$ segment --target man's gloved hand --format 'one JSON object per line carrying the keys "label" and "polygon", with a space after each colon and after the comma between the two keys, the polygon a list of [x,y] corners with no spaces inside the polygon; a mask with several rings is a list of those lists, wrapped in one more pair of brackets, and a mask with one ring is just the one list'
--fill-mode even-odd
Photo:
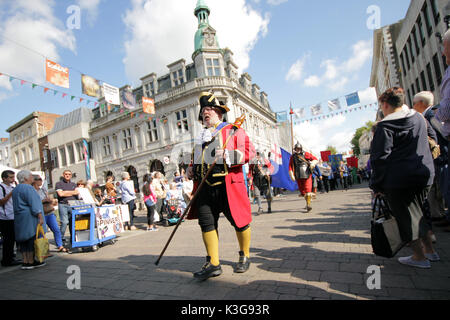
{"label": "man's gloved hand", "polygon": [[295,177],[293,171],[289,171],[289,175],[292,181],[295,181]]}

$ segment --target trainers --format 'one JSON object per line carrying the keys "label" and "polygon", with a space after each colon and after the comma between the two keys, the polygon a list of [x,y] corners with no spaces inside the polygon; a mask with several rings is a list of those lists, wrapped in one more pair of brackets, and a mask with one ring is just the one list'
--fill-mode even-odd
{"label": "trainers", "polygon": [[148,230],[149,231],[158,231],[159,229],[155,227],[153,227]]}
{"label": "trainers", "polygon": [[34,269],[34,265],[32,264],[23,263],[21,269],[24,270],[30,270]]}
{"label": "trainers", "polygon": [[436,253],[438,252],[436,252],[429,254],[430,253],[425,253],[425,257],[430,261],[433,262],[440,261],[440,258],[438,254]]}
{"label": "trainers", "polygon": [[210,263],[210,257],[207,257],[207,260],[200,271],[193,273],[194,278],[195,278],[202,281],[207,279],[211,277],[215,277],[221,275],[222,273],[222,269],[220,265],[215,266]]}
{"label": "trainers", "polygon": [[236,266],[235,271],[237,273],[242,273],[246,272],[249,268],[250,264],[250,261],[248,257],[246,257],[242,251],[239,251],[239,260]]}
{"label": "trainers", "polygon": [[407,265],[420,268],[431,268],[431,264],[429,260],[419,261],[413,260],[411,255],[407,257],[402,257],[398,258],[399,263],[406,265]]}
{"label": "trainers", "polygon": [[38,268],[46,265],[46,262],[42,261],[44,262],[34,261],[35,262],[31,265],[35,268]]}

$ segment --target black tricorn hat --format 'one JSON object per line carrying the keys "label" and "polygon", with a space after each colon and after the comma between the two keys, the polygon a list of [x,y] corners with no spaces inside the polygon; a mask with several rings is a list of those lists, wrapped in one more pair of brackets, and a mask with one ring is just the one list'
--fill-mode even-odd
{"label": "black tricorn hat", "polygon": [[202,115],[202,111],[204,107],[214,107],[218,108],[222,111],[222,115],[226,113],[230,110],[223,102],[219,102],[218,100],[212,93],[208,92],[202,92],[200,95],[199,99],[200,105],[200,109],[199,113],[198,120],[201,121],[203,120]]}

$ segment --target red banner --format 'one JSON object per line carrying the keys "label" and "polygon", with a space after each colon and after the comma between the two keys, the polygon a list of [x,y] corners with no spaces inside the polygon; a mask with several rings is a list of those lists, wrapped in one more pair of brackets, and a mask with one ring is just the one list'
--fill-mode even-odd
{"label": "red banner", "polygon": [[321,157],[322,161],[326,161],[327,163],[328,159],[328,156],[331,155],[331,151],[321,151],[320,154],[321,152]]}

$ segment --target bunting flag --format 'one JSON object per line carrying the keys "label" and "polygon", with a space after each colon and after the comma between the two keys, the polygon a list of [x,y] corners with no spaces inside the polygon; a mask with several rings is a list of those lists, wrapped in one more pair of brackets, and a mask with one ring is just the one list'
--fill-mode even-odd
{"label": "bunting flag", "polygon": [[318,104],[311,107],[311,112],[313,116],[316,116],[322,113],[322,109],[320,104]]}
{"label": "bunting flag", "polygon": [[46,81],[58,86],[66,88],[69,88],[69,69],[58,64],[48,59],[46,59]]}
{"label": "bunting flag", "polygon": [[358,95],[358,92],[356,92],[346,96],[345,97],[347,104],[347,106],[349,106],[360,103],[360,99]]}
{"label": "bunting flag", "polygon": [[340,105],[339,99],[336,99],[328,101],[328,107],[330,111],[335,111],[341,108]]}

